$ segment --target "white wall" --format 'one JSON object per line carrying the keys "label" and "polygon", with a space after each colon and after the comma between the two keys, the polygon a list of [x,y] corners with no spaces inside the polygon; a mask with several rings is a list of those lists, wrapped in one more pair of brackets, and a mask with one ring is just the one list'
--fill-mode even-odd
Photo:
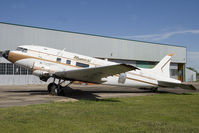
{"label": "white wall", "polygon": [[185,70],[186,77],[185,75],[185,81],[187,82],[191,82],[196,81],[196,72],[193,71],[187,68]]}

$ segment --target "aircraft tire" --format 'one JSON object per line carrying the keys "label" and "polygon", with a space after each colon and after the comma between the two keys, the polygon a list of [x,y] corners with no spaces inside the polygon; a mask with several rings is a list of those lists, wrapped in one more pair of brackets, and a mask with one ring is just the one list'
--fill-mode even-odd
{"label": "aircraft tire", "polygon": [[59,90],[57,87],[57,95],[60,96],[64,96],[64,91],[62,86],[61,85]]}
{"label": "aircraft tire", "polygon": [[58,91],[58,85],[54,83],[50,83],[48,86],[48,92],[52,95],[57,95],[57,91],[58,93],[57,89]]}
{"label": "aircraft tire", "polygon": [[52,92],[51,91],[51,87],[53,84],[54,83],[50,83],[47,88],[48,89],[48,93]]}

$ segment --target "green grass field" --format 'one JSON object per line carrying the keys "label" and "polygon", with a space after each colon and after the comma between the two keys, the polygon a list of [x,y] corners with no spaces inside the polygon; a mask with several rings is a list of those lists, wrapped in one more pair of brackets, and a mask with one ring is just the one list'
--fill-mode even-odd
{"label": "green grass field", "polygon": [[188,133],[192,132],[197,133],[199,132],[199,93],[195,93],[193,94],[183,94],[179,95],[175,94],[159,94],[151,96],[144,96],[124,98],[118,98],[94,101],[90,100],[82,100],[77,102],[55,103],[35,105],[26,106],[20,107],[0,108],[0,132],[3,133],[9,132],[18,133],[38,132],[45,133],[54,133],[58,132],[63,133],[102,133],[111,132],[116,133],[147,132],[145,133],[154,132],[166,132],[164,133],[177,132],[181,133],[183,132]]}

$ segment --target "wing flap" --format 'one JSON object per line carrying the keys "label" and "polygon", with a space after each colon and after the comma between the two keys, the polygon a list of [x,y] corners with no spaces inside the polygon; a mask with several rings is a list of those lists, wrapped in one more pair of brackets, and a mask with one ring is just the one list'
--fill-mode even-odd
{"label": "wing flap", "polygon": [[73,70],[65,71],[56,72],[55,75],[56,76],[63,79],[69,80],[80,81],[96,83],[100,83],[105,82],[100,79],[103,78],[110,76],[114,76],[113,75],[122,73],[133,70],[140,69],[136,67],[131,65],[123,64],[115,64],[117,65],[101,66],[102,67],[85,68],[77,69]]}
{"label": "wing flap", "polygon": [[197,90],[196,89],[193,85],[189,84],[178,83],[174,83],[162,81],[158,81],[158,85],[162,87],[169,87],[174,88],[175,87],[179,87],[183,89],[193,90]]}

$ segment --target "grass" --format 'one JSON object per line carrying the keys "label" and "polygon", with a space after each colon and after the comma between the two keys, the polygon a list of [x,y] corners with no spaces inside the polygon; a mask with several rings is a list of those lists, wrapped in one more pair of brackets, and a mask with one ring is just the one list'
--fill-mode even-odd
{"label": "grass", "polygon": [[154,132],[166,132],[164,133],[173,132],[186,133],[190,132],[197,133],[199,132],[199,93],[195,93],[193,94],[180,95],[172,94],[163,94],[150,96],[146,96],[123,98],[108,99],[95,101],[89,100],[82,100],[77,102],[41,104],[39,105],[33,105],[21,107],[0,108],[0,132],[4,133],[11,132],[20,133],[24,132],[28,133],[30,132],[53,133],[57,132],[78,133],[102,133],[111,132],[116,133],[147,132],[145,133]]}

